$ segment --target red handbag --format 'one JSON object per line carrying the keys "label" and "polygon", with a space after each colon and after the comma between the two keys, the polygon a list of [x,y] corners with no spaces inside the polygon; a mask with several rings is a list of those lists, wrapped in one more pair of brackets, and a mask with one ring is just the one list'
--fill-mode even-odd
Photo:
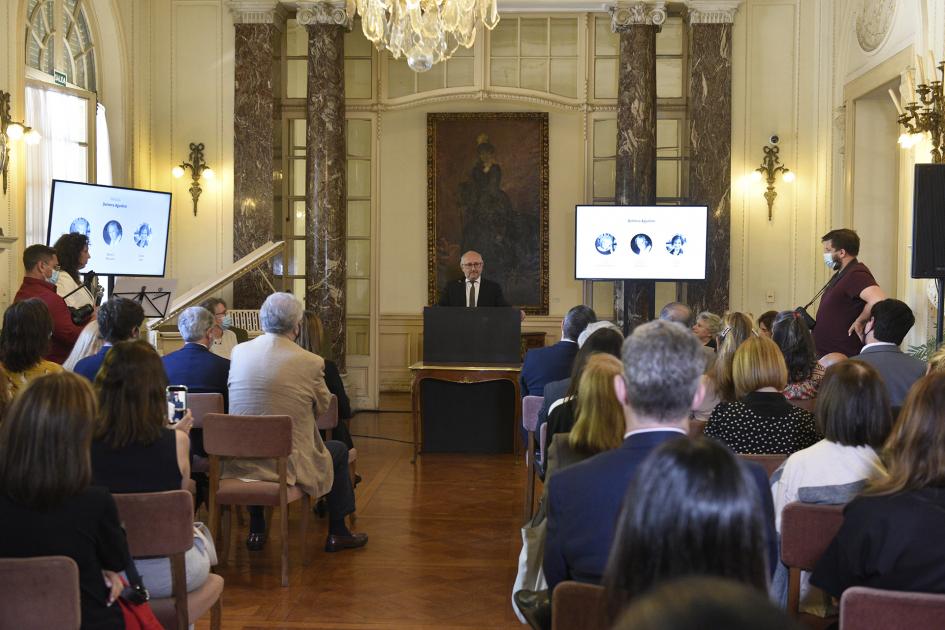
{"label": "red handbag", "polygon": [[[122,597],[118,597],[117,602],[123,615],[126,630],[165,630],[163,625],[159,622],[147,601],[140,603],[134,603]],[[126,587],[129,585],[123,576],[122,580]]]}

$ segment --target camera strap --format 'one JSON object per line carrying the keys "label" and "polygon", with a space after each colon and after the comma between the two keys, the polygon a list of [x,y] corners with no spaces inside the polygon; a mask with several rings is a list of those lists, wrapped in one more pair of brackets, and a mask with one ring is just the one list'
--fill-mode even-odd
{"label": "camera strap", "polygon": [[809,307],[830,288],[839,282],[841,278],[852,265],[856,264],[858,261],[855,257],[847,266],[833,275],[828,281],[813,297],[803,308],[806,310]]}

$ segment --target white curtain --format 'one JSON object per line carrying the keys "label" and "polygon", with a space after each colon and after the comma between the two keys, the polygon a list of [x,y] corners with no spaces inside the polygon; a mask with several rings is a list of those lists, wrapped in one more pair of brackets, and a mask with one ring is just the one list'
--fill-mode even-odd
{"label": "white curtain", "polygon": [[113,184],[112,165],[105,106],[98,102],[96,114],[96,183],[109,186]]}
{"label": "white curtain", "polygon": [[88,136],[87,99],[37,87],[26,86],[26,124],[37,130],[42,138],[39,144],[26,147],[27,159],[26,220],[25,245],[45,243],[48,226],[48,216],[53,179],[88,182]]}

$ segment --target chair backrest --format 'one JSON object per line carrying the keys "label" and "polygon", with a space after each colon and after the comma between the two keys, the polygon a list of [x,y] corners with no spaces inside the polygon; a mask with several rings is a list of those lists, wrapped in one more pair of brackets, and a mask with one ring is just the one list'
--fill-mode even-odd
{"label": "chair backrest", "polygon": [[222,414],[224,411],[224,404],[223,395],[219,393],[189,393],[187,397],[187,404],[193,417],[193,428],[203,428],[204,417],[209,413],[215,413]]}
{"label": "chair backrest", "polygon": [[816,406],[816,399],[810,399],[808,400],[789,400],[788,402],[795,406],[805,410],[813,414]]}
{"label": "chair backrest", "polygon": [[45,556],[29,558],[0,558],[0,630],[20,630],[26,628],[46,628],[79,629],[81,622],[79,574],[77,565],[71,558],[63,556]]}
{"label": "chair backrest", "polygon": [[606,618],[606,601],[604,588],[600,586],[569,581],[558,583],[553,592],[552,605],[552,630],[596,630],[610,626]]}
{"label": "chair backrest", "polygon": [[335,394],[331,394],[330,402],[326,410],[316,418],[316,425],[319,430],[325,430],[334,429],[338,424],[339,415],[338,412],[338,399]]}
{"label": "chair backrest", "polygon": [[703,436],[704,434],[707,421],[694,419],[690,419],[689,424],[689,435],[694,438]]}
{"label": "chair backrest", "polygon": [[204,448],[208,454],[225,457],[262,458],[270,458],[287,457],[292,452],[292,420],[290,416],[283,415],[263,416],[246,416],[210,413],[204,417]]}
{"label": "chair backrest", "polygon": [[119,515],[126,532],[129,550],[133,557],[164,556],[185,552],[193,546],[193,496],[184,489],[164,492],[125,494],[113,494]]}
{"label": "chair backrest", "polygon": [[781,558],[783,563],[789,567],[808,571],[812,569],[836,535],[843,522],[843,505],[824,505],[793,502],[783,508],[781,519]]}
{"label": "chair backrest", "polygon": [[522,400],[522,424],[526,431],[534,432],[537,429],[538,415],[544,400],[543,396],[526,395]]}
{"label": "chair backrest", "polygon": [[891,628],[945,628],[945,595],[910,592],[889,591],[864,587],[851,587],[843,592],[840,605],[840,627],[861,630],[877,630]]}
{"label": "chair backrest", "polygon": [[787,458],[787,455],[779,454],[739,454],[745,460],[760,464],[765,470],[770,478],[776,470],[782,465]]}

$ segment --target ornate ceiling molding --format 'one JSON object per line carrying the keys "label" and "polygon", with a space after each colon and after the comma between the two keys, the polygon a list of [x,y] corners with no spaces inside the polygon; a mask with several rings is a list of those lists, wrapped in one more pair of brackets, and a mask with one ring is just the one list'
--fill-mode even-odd
{"label": "ornate ceiling molding", "polygon": [[710,1],[690,0],[688,7],[688,20],[690,24],[729,24],[734,23],[735,17],[742,0],[714,0]]}
{"label": "ornate ceiling molding", "polygon": [[234,24],[274,24],[282,28],[287,20],[288,10],[277,0],[228,0],[226,4],[233,17]]}
{"label": "ornate ceiling molding", "polygon": [[344,0],[319,0],[315,1],[301,1],[297,3],[296,19],[300,25],[335,25],[350,28],[352,22],[349,18],[346,11],[346,4]]}
{"label": "ornate ceiling molding", "polygon": [[642,1],[630,3],[620,2],[610,8],[612,20],[612,28],[616,33],[633,26],[645,25],[659,27],[665,22],[667,15],[664,0],[655,0],[651,2]]}

